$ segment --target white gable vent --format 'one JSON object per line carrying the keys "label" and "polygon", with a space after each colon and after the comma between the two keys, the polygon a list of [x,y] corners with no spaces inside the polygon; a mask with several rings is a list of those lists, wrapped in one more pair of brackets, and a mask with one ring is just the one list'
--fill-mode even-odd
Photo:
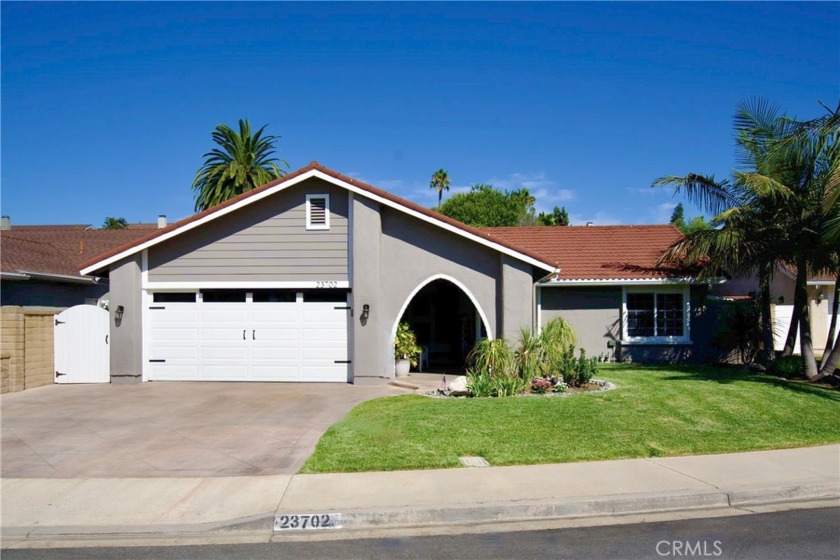
{"label": "white gable vent", "polygon": [[325,230],[329,229],[329,195],[325,194],[312,194],[306,196],[306,230]]}

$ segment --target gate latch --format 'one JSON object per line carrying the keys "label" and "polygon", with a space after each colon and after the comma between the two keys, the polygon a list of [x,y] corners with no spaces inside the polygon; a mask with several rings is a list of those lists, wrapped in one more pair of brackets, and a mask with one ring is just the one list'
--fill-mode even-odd
{"label": "gate latch", "polygon": [[68,375],[65,373],[61,373],[57,371],[55,371],[55,376],[58,377]]}

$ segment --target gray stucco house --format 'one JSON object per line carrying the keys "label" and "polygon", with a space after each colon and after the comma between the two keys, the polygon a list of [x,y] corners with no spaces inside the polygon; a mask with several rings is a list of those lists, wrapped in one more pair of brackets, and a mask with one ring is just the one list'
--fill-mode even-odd
{"label": "gray stucco house", "polygon": [[659,361],[702,360],[707,349],[704,310],[705,285],[696,283],[691,271],[654,268],[655,259],[681,234],[671,226],[615,226],[476,229],[314,163],[278,180],[98,256],[82,265],[82,275],[109,277],[111,325],[111,381],[196,380],[310,381],[354,382],[394,376],[393,339],[398,321],[409,321],[427,352],[431,368],[459,367],[475,341],[481,337],[516,339],[521,328],[536,329],[556,315],[563,315],[578,331],[581,346],[591,355],[607,353],[617,360]]}

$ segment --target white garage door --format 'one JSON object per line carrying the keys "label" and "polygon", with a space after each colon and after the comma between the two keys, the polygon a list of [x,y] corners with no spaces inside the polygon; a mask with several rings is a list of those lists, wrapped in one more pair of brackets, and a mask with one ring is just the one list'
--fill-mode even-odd
{"label": "white garage door", "polygon": [[285,290],[208,290],[200,292],[160,292],[152,294],[148,315],[148,376],[150,380],[279,381],[313,381],[346,382],[348,378],[347,322],[348,318],[347,294],[343,292],[297,292]]}

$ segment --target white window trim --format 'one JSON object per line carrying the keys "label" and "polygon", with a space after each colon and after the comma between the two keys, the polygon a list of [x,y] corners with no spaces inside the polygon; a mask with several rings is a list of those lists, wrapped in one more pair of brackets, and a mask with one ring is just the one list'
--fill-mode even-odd
{"label": "white window trim", "polygon": [[[330,194],[306,194],[306,230],[330,230]],[[311,224],[311,198],[320,199],[325,199],[325,224]]]}
{"label": "white window trim", "polygon": [[[682,345],[691,344],[690,321],[691,313],[690,290],[689,285],[679,286],[622,286],[621,331],[622,338],[621,343],[627,345],[641,344],[654,345]],[[628,336],[628,321],[627,298],[628,293],[671,294],[683,294],[683,336],[677,337],[672,336],[632,337]]]}

